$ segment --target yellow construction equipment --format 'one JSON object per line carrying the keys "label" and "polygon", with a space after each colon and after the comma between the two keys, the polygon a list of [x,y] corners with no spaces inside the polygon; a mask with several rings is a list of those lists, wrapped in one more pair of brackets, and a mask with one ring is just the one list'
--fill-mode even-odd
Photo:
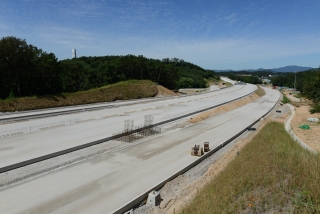
{"label": "yellow construction equipment", "polygon": [[196,156],[202,156],[204,154],[202,146],[201,148],[200,145],[195,145],[195,146],[191,148],[191,155]]}

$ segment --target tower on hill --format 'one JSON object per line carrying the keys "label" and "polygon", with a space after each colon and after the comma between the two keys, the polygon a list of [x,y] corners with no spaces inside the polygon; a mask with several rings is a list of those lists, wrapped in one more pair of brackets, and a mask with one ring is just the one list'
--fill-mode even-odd
{"label": "tower on hill", "polygon": [[72,58],[76,58],[76,49],[72,49]]}

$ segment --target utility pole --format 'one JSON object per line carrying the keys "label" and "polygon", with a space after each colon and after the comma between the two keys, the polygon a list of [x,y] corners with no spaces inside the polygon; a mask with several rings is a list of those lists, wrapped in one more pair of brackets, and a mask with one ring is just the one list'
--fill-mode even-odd
{"label": "utility pole", "polygon": [[296,93],[296,72],[298,71],[293,72],[295,73],[295,77],[294,88],[294,93]]}

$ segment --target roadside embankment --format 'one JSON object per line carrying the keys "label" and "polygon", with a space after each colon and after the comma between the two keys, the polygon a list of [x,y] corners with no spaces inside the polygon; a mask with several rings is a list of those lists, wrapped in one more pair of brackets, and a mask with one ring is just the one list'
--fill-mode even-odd
{"label": "roadside embankment", "polygon": [[[269,122],[265,126],[240,152],[226,168],[212,180],[202,188],[197,190],[197,195],[188,206],[183,209],[181,213],[272,213],[320,213],[320,190],[318,187],[320,180],[320,156],[311,153],[303,148],[292,139],[285,130],[283,124],[278,122]],[[215,170],[209,169],[207,174],[216,173]]]}
{"label": "roadside embankment", "polygon": [[7,112],[22,111],[39,109],[59,107],[66,106],[78,105],[103,102],[108,102],[118,100],[125,100],[142,98],[153,97],[158,94],[158,89],[156,85],[152,81],[146,80],[131,80],[129,81],[125,81],[103,87],[90,90],[73,93],[57,95],[53,96],[33,97],[17,98],[9,100],[0,100],[0,112]]}
{"label": "roadside embankment", "polygon": [[239,100],[237,100],[222,106],[220,106],[211,110],[195,115],[192,119],[189,120],[189,122],[194,123],[196,123],[207,119],[214,116],[222,113],[227,112],[245,105],[265,95],[265,91],[260,87],[258,87],[257,91],[254,93],[250,95]]}
{"label": "roadside embankment", "polygon": [[258,88],[255,93],[259,96],[261,97],[265,95],[265,91],[262,87],[258,86]]}
{"label": "roadside embankment", "polygon": [[157,88],[158,92],[156,96],[157,97],[163,97],[174,96],[178,96],[181,94],[177,93],[176,93],[160,85],[158,85]]}

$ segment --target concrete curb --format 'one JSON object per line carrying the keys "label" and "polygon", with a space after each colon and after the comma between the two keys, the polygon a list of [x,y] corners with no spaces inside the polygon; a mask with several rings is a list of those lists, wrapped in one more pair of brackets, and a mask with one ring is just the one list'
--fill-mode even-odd
{"label": "concrete curb", "polygon": [[285,129],[291,137],[294,140],[298,143],[305,149],[315,154],[318,152],[314,150],[305,143],[295,135],[291,127],[291,122],[295,114],[295,110],[293,106],[290,104],[285,104],[291,109],[291,113],[290,117],[287,118],[284,123],[285,127]]}
{"label": "concrete curb", "polygon": [[227,140],[201,157],[190,164],[186,166],[177,172],[160,183],[159,183],[152,188],[126,204],[111,213],[116,214],[121,214],[130,211],[130,209],[135,208],[139,204],[145,200],[148,194],[153,190],[158,190],[162,187],[168,182],[179,176],[195,166],[222,148],[247,131],[247,128],[251,127],[257,123],[263,118],[267,116],[277,105],[280,99],[280,97],[273,107],[251,124],[238,133]]}

